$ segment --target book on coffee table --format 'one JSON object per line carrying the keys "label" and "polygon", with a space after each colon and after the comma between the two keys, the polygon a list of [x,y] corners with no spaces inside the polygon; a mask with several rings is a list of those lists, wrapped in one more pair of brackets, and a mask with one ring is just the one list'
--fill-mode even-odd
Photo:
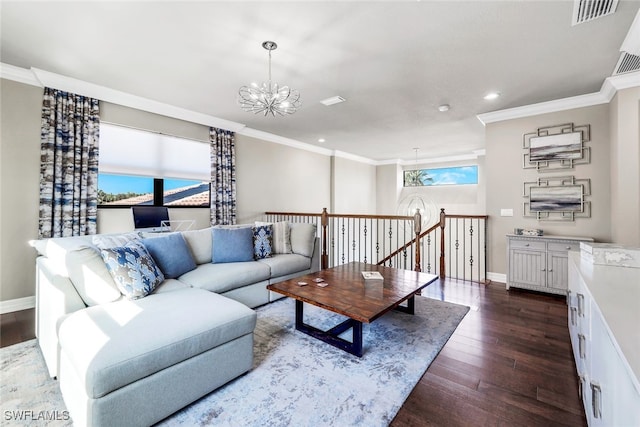
{"label": "book on coffee table", "polygon": [[362,275],[366,283],[367,282],[380,282],[384,280],[383,277],[380,272],[374,271],[361,271]]}

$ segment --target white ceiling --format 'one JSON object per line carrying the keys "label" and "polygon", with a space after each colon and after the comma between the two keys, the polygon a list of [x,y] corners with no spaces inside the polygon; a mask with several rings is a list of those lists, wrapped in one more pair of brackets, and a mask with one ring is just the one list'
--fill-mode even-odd
{"label": "white ceiling", "polygon": [[[477,114],[598,92],[605,78],[610,77],[620,56],[619,49],[640,6],[640,1],[620,1],[614,14],[572,27],[573,1],[462,1],[310,2],[205,2],[17,2],[1,1],[1,39],[0,62],[26,68],[37,68],[242,124],[255,129],[332,150],[337,150],[377,161],[415,158],[415,146],[421,159],[464,155],[484,148],[484,128]],[[238,87],[267,78],[268,55],[260,43],[271,39],[279,45],[272,58],[273,80],[300,90],[303,104],[298,112],[288,117],[265,117],[241,111],[236,101]],[[319,101],[337,95],[348,101],[328,108]],[[482,99],[489,91],[498,91],[503,95],[493,102]],[[452,108],[441,114],[436,107],[446,102]]]}

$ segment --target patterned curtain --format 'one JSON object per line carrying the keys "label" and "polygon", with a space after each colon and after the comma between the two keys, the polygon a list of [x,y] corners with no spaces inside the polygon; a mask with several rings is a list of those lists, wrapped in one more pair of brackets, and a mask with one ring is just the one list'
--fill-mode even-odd
{"label": "patterned curtain", "polygon": [[99,123],[99,100],[93,99],[45,87],[42,109],[39,230],[39,238],[76,236],[96,233]]}
{"label": "patterned curtain", "polygon": [[235,148],[235,136],[233,132],[210,127],[211,167],[211,221],[212,225],[232,225],[236,223],[236,193]]}

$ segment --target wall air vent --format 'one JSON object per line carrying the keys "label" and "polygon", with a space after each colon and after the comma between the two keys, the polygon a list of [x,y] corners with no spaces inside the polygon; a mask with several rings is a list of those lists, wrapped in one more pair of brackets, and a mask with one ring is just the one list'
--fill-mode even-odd
{"label": "wall air vent", "polygon": [[574,8],[572,20],[572,25],[575,25],[586,22],[614,13],[618,4],[618,0],[574,0]]}
{"label": "wall air vent", "polygon": [[618,75],[638,71],[640,70],[640,56],[634,55],[626,52],[622,52],[619,60],[614,70],[613,75]]}

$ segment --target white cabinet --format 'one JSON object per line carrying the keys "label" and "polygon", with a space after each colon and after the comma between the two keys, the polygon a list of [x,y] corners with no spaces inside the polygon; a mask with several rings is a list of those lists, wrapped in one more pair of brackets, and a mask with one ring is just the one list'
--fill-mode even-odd
{"label": "white cabinet", "polygon": [[565,295],[568,287],[567,273],[568,269],[567,256],[569,250],[579,250],[580,241],[594,241],[590,238],[576,237],[507,235],[507,289],[514,287]]}
{"label": "white cabinet", "polygon": [[568,323],[576,367],[581,383],[581,394],[589,426],[640,426],[640,385],[638,378],[640,367],[640,269],[622,267],[596,266],[580,258],[580,253],[569,253],[568,275],[569,289],[567,296],[568,304]]}

